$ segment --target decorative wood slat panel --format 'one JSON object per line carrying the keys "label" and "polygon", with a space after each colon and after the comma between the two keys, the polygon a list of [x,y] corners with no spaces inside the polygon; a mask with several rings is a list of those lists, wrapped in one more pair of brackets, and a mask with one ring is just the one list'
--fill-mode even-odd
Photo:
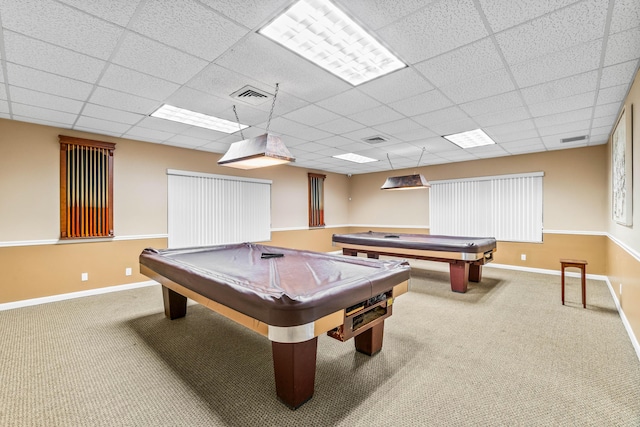
{"label": "decorative wood slat panel", "polygon": [[60,222],[61,238],[113,237],[113,153],[115,149],[115,144],[60,135]]}

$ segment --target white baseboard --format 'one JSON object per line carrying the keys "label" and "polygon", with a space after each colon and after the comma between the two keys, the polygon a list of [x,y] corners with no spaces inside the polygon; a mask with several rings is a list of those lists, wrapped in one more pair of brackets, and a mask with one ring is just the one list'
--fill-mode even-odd
{"label": "white baseboard", "polygon": [[624,326],[628,334],[632,344],[636,352],[638,358],[640,361],[640,344],[635,336],[630,324],[627,319],[622,308],[615,292],[608,278],[605,279],[605,280],[615,304]]}
{"label": "white baseboard", "polygon": [[13,309],[60,301],[107,293],[127,290],[150,286],[158,284],[156,281],[146,281],[129,284],[114,286],[93,289],[44,297],[30,299],[0,304],[0,311]]}

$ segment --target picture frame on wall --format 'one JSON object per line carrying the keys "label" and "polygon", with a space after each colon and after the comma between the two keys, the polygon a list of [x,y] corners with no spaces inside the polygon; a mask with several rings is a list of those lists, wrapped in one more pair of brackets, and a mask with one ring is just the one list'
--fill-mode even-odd
{"label": "picture frame on wall", "polygon": [[611,140],[612,151],[611,155],[612,163],[612,219],[619,224],[626,226],[632,226],[632,193],[633,171],[632,167],[633,163],[632,150],[632,104],[628,109],[624,107],[620,115],[612,133]]}

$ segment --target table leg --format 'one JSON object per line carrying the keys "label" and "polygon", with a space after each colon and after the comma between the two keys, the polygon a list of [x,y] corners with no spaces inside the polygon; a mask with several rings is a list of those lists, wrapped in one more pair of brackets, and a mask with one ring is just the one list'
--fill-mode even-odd
{"label": "table leg", "polygon": [[368,252],[367,254],[367,258],[374,259],[379,259],[379,254],[375,253]]}
{"label": "table leg", "polygon": [[357,256],[357,254],[358,252],[354,250],[346,248],[343,248],[343,255],[352,256]]}
{"label": "table leg", "polygon": [[187,297],[184,296],[164,286],[162,286],[163,297],[165,316],[171,319],[171,320],[183,317],[186,315]]}
{"label": "table leg", "polygon": [[468,287],[469,273],[469,263],[461,261],[450,263],[450,270],[451,290],[455,292],[465,293]]}
{"label": "table leg", "polygon": [[565,305],[565,271],[564,266],[561,266],[561,289],[562,301],[562,305]]}
{"label": "table leg", "polygon": [[354,339],[355,346],[357,351],[371,356],[380,351],[382,347],[384,326],[384,320],[369,329],[355,336]]}
{"label": "table leg", "polygon": [[277,395],[280,400],[292,409],[296,409],[311,398],[313,396],[316,366],[317,336],[310,340],[298,343],[286,343],[272,342],[272,352],[273,358],[276,389]]}
{"label": "table leg", "polygon": [[586,308],[586,272],[584,268],[581,268],[581,278],[582,296],[582,300],[583,308]]}
{"label": "table leg", "polygon": [[482,273],[482,265],[478,264],[471,264],[469,267],[469,281],[475,282],[479,282],[481,281]]}

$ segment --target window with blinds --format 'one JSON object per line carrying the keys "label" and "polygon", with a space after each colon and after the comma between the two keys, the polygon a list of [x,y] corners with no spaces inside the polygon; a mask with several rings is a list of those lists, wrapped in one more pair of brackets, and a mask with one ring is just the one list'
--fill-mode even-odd
{"label": "window with blinds", "polygon": [[175,170],[168,170],[168,247],[174,248],[248,242],[267,241],[271,240],[271,181]]}
{"label": "window with blinds", "polygon": [[60,235],[62,239],[77,238],[113,237],[113,156],[116,144],[60,135]]}
{"label": "window with blinds", "polygon": [[543,172],[536,173],[495,176],[454,180],[430,181],[430,234],[462,236],[493,237],[502,241],[533,242],[542,242],[543,220]]}
{"label": "window with blinds", "polygon": [[315,174],[313,173],[308,173],[309,213],[309,227],[325,227],[324,216],[324,182],[326,175]]}

